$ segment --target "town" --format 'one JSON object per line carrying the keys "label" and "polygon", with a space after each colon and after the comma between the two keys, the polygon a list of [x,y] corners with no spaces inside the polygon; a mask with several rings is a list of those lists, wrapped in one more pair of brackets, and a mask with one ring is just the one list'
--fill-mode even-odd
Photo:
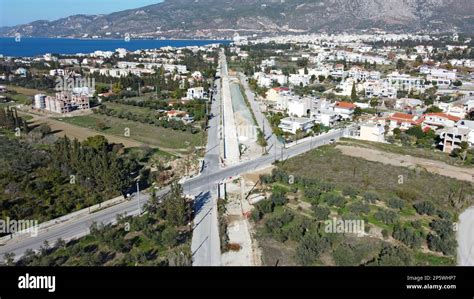
{"label": "town", "polygon": [[[0,57],[0,125],[8,148],[22,148],[16,141],[19,136],[36,151],[50,146],[50,156],[61,161],[35,169],[34,181],[47,168],[59,167],[56,180],[79,179],[80,185],[68,184],[67,190],[74,197],[87,196],[71,205],[56,191],[51,191],[57,199],[43,214],[30,202],[23,203],[29,208],[16,211],[18,217],[36,217],[49,224],[59,217],[66,219],[31,245],[22,238],[6,240],[0,250],[8,264],[35,265],[47,262],[59,265],[80,265],[92,263],[90,255],[101,265],[195,265],[199,266],[302,265],[472,265],[465,226],[457,227],[457,219],[472,203],[474,168],[474,57],[472,37],[461,34],[416,35],[378,32],[370,34],[319,34],[264,37],[235,35],[229,43],[130,51],[125,49],[70,55],[45,54],[34,57]],[[108,254],[94,253],[75,259],[72,252],[89,241],[68,245],[62,242],[52,247],[53,235],[65,240],[89,232],[91,239],[100,239],[114,231],[126,248],[119,255],[111,244],[106,247]],[[160,231],[160,244],[151,246],[145,255],[137,252],[142,244],[156,241],[149,231],[133,236],[123,230],[124,220],[114,220],[119,212],[126,212],[138,227],[141,217],[147,217]],[[3,179],[2,184],[10,191],[0,199],[8,205],[21,185],[13,186]],[[115,225],[89,228],[85,224],[92,207],[96,222]],[[68,218],[73,213],[85,213],[79,225]],[[342,229],[352,223],[360,224],[356,234]],[[108,162],[121,177],[110,176],[105,167]],[[90,163],[78,163],[79,157],[88,157]],[[121,237],[140,239],[136,242],[122,241]],[[180,203],[173,206],[161,203],[173,200]],[[86,192],[84,185],[95,187],[93,192]],[[42,205],[46,204],[48,195],[42,194]],[[142,216],[143,208],[153,212]],[[327,221],[329,229],[320,228]],[[165,220],[161,227],[157,219]]]}

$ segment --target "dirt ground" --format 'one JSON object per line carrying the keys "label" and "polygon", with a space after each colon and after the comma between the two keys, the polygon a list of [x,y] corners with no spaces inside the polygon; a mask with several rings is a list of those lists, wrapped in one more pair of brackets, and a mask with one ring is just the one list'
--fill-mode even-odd
{"label": "dirt ground", "polygon": [[93,130],[86,128],[75,126],[67,123],[52,119],[47,117],[28,113],[27,115],[30,115],[34,118],[29,121],[33,125],[38,125],[42,123],[46,123],[50,126],[52,131],[56,136],[61,137],[67,136],[72,139],[78,139],[79,141],[83,141],[89,137],[98,135],[102,135],[107,138],[110,143],[122,143],[126,148],[137,147],[141,146],[143,144],[133,140],[119,137],[107,134],[97,132]]}
{"label": "dirt ground", "polygon": [[344,155],[361,158],[374,162],[379,162],[385,164],[402,167],[415,168],[420,167],[431,173],[437,174],[464,181],[473,182],[474,180],[474,169],[455,167],[442,162],[405,155],[394,154],[377,150],[358,147],[338,145],[336,148],[340,150]]}
{"label": "dirt ground", "polygon": [[[231,183],[227,184],[227,196],[228,202],[226,206],[228,226],[227,232],[229,239],[229,244],[237,244],[241,247],[239,251],[231,251],[223,253],[221,258],[223,266],[261,266],[261,253],[256,240],[252,237],[253,233],[253,229],[251,224],[244,214],[248,213],[252,208],[247,200],[242,200],[242,189],[241,180],[237,183]],[[249,191],[255,183],[251,181],[244,180],[243,190],[245,195]]]}

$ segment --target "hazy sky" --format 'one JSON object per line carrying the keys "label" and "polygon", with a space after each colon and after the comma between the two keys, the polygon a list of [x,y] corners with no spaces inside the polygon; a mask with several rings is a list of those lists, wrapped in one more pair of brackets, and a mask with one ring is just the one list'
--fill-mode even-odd
{"label": "hazy sky", "polygon": [[27,23],[37,20],[54,20],[76,14],[104,14],[122,10],[140,7],[160,2],[163,0],[0,0],[0,26],[10,26]]}

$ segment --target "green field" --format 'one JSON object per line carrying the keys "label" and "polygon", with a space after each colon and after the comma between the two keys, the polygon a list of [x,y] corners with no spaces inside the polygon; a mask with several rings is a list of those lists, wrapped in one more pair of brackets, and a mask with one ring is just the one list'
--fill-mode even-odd
{"label": "green field", "polygon": [[[166,151],[167,149],[176,150],[185,149],[191,146],[201,146],[203,140],[202,133],[194,134],[187,132],[180,131],[143,124],[139,122],[131,121],[103,115],[89,115],[60,119],[63,121],[77,126],[84,127],[108,134],[124,137],[127,127],[129,130],[131,139],[150,145],[150,146],[162,148]],[[106,127],[102,130],[99,129],[99,124],[101,121]]]}

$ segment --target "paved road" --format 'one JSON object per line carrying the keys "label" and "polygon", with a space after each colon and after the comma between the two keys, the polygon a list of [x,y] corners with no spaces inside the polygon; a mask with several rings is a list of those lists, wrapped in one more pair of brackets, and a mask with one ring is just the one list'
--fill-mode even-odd
{"label": "paved road", "polygon": [[[35,250],[39,249],[46,239],[52,245],[59,238],[66,240],[77,238],[88,234],[90,226],[93,222],[106,224],[112,223],[116,220],[116,216],[121,214],[132,215],[138,215],[138,206],[137,199],[133,198],[130,202],[126,202],[97,212],[78,219],[67,222],[51,228],[45,231],[40,231],[36,237],[27,237],[10,241],[7,245],[0,246],[0,259],[3,259],[3,253],[12,252],[18,257],[22,255],[28,248]],[[268,155],[230,167],[213,172],[209,171],[198,176],[183,183],[183,191],[187,194],[196,195],[205,194],[217,186],[218,183],[241,174],[253,171],[267,167],[277,160],[286,159],[299,155],[312,149],[329,143],[330,139],[337,139],[343,136],[343,131],[339,130],[323,135],[312,138],[312,141],[299,144],[287,149],[282,149],[279,154],[278,152]],[[149,198],[144,193],[141,197],[141,203],[143,206]],[[157,193],[158,196],[165,195],[170,189],[166,188]],[[211,226],[212,222],[208,225]]]}
{"label": "paved road", "polygon": [[[220,266],[220,255],[221,257],[217,205],[218,198],[217,189],[217,183],[209,181],[204,183],[205,189],[206,190],[196,196],[194,206],[195,215],[193,233],[191,245],[194,266]],[[217,90],[216,94],[214,94],[210,112],[215,116],[208,122],[208,138],[203,170],[201,176],[206,177],[213,173],[220,172],[220,135],[221,99],[220,80],[216,80]],[[190,194],[193,191],[189,190]]]}
{"label": "paved road", "polygon": [[240,80],[244,88],[245,93],[257,120],[258,125],[262,132],[265,132],[265,137],[268,143],[267,150],[268,151],[276,150],[280,150],[284,146],[273,133],[272,128],[270,123],[263,113],[259,104],[255,97],[255,95],[250,88],[248,84],[247,77],[243,73],[239,73]]}

